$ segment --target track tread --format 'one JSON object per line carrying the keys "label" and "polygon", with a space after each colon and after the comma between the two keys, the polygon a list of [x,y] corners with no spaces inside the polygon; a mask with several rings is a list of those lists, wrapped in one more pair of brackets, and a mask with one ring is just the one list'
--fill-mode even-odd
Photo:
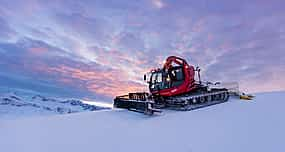
{"label": "track tread", "polygon": [[[225,89],[221,90],[218,90],[211,92],[204,93],[206,92],[204,92],[193,94],[184,95],[170,98],[166,100],[166,107],[168,107],[168,109],[179,110],[184,111],[188,111],[206,107],[209,106],[226,102],[227,100],[228,102],[229,95],[228,91]],[[210,100],[209,102],[209,97],[211,97]],[[194,100],[196,101],[194,104]]]}
{"label": "track tread", "polygon": [[170,109],[182,111],[189,111],[202,108],[209,106],[226,102],[229,98],[229,93],[227,89],[215,89],[217,90],[213,90],[210,92],[206,91],[202,91],[192,92],[185,95],[176,96],[174,97],[170,97],[163,100],[164,104],[161,104],[161,101],[146,100],[146,99],[142,100],[125,98],[123,97],[124,96],[115,98],[114,103],[114,107],[118,108],[122,108],[137,112],[143,113],[147,115],[153,115],[155,111],[156,112],[161,112],[160,108],[161,109]]}

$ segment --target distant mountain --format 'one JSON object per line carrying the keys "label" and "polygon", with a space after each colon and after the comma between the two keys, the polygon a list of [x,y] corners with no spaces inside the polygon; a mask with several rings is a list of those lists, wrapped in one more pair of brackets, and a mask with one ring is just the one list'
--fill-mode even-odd
{"label": "distant mountain", "polygon": [[15,117],[41,115],[45,115],[64,114],[80,112],[87,111],[92,111],[106,109],[105,107],[102,107],[94,105],[87,104],[80,100],[76,99],[64,99],[47,97],[42,95],[35,94],[35,95],[31,93],[25,93],[12,92],[8,93],[4,93],[0,94],[0,118],[3,117]]}

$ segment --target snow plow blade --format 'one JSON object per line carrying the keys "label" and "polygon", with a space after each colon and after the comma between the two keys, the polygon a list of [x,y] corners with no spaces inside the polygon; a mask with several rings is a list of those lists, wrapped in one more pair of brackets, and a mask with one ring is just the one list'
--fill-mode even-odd
{"label": "snow plow blade", "polygon": [[245,100],[252,100],[255,96],[248,94],[243,94],[245,93],[241,94],[240,97],[239,95],[240,99]]}
{"label": "snow plow blade", "polygon": [[155,109],[154,106],[154,102],[150,100],[147,99],[148,95],[148,93],[129,93],[128,95],[118,96],[114,99],[114,107],[116,108],[120,108],[127,109],[131,111],[133,111],[143,113],[147,115],[152,115],[156,112],[162,112],[158,109]]}
{"label": "snow plow blade", "polygon": [[221,85],[226,88],[228,89],[229,93],[233,96],[235,96],[242,100],[251,100],[256,96],[249,94],[245,94],[247,93],[242,92],[239,90],[239,86],[237,82],[229,82],[225,83],[222,83]]}

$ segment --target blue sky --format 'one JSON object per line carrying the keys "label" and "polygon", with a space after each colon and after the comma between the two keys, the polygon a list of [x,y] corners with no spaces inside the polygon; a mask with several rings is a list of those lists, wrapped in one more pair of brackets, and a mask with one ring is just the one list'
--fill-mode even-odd
{"label": "blue sky", "polygon": [[90,98],[107,99],[126,92],[147,90],[146,86],[142,81],[142,77],[149,69],[162,66],[162,62],[167,56],[176,55],[187,59],[190,64],[201,66],[203,80],[218,81],[238,81],[242,90],[253,92],[259,92],[285,90],[285,49],[285,2],[281,0],[268,1],[264,0],[241,1],[217,0],[135,0],[86,0],[82,1],[70,0],[0,0],[0,86],[7,87],[23,88],[63,95],[70,95]]}

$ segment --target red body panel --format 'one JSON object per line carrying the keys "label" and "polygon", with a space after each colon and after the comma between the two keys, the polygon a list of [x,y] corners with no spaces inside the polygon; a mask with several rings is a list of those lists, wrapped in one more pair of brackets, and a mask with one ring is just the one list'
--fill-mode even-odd
{"label": "red body panel", "polygon": [[164,69],[168,69],[171,68],[172,64],[175,63],[181,66],[182,66],[184,74],[184,80],[182,84],[178,86],[170,88],[164,89],[157,91],[152,91],[151,93],[154,95],[158,95],[167,97],[169,96],[173,96],[189,92],[194,89],[195,89],[195,81],[194,77],[195,75],[195,70],[193,66],[188,65],[186,61],[183,59],[175,56],[172,56],[168,57],[163,67]]}

